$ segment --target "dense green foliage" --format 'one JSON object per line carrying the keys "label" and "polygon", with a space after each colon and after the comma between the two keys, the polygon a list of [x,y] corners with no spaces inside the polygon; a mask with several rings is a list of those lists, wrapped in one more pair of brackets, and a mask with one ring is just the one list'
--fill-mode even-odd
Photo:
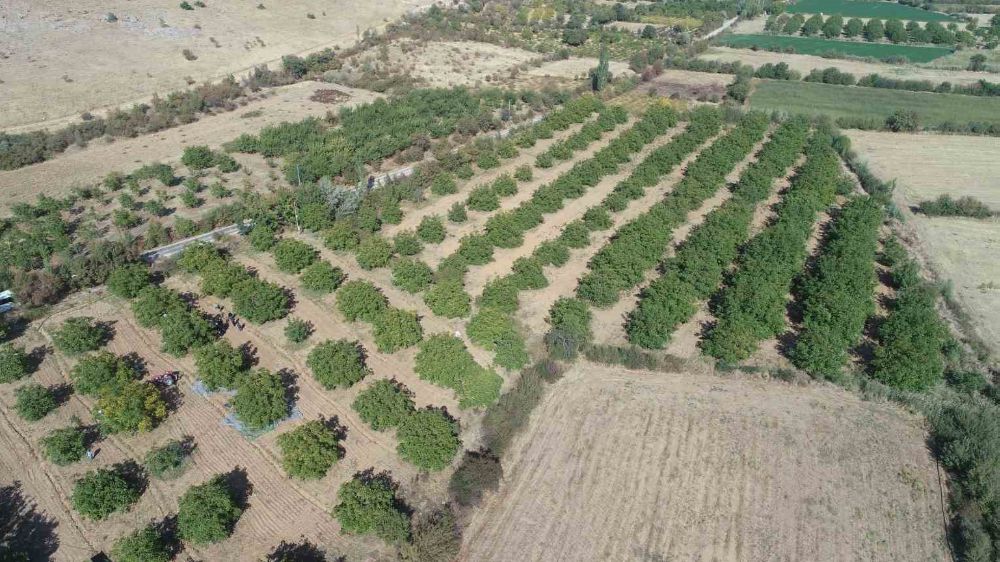
{"label": "dense green foliage", "polygon": [[461,506],[477,506],[481,500],[485,492],[497,490],[503,474],[502,466],[498,458],[492,455],[484,453],[467,451],[461,462],[449,481],[449,495]]}
{"label": "dense green foliage", "polygon": [[237,314],[255,324],[262,324],[266,322],[283,318],[287,315],[290,309],[290,302],[284,288],[272,283],[253,278],[239,283],[233,288],[232,297],[234,308]]}
{"label": "dense green foliage", "polygon": [[288,321],[283,331],[287,340],[292,343],[299,344],[305,342],[313,332],[314,328],[311,322],[298,318],[293,318]]}
{"label": "dense green foliage", "polygon": [[237,383],[237,391],[230,403],[235,413],[243,424],[251,429],[264,429],[287,417],[291,408],[287,391],[280,375],[272,373],[265,369],[261,368],[240,377]]}
{"label": "dense green foliage", "polygon": [[339,502],[332,511],[346,534],[373,534],[389,543],[401,543],[409,537],[410,523],[396,494],[396,484],[384,475],[373,476],[365,474],[360,474],[341,485],[338,494]]}
{"label": "dense green foliage", "polygon": [[78,461],[83,457],[87,449],[85,431],[79,427],[68,427],[54,430],[40,440],[40,444],[45,458],[56,465],[65,466]]}
{"label": "dense green foliage", "polygon": [[417,233],[421,240],[427,243],[436,244],[441,242],[445,239],[446,231],[443,220],[436,214],[431,216],[425,216],[421,221],[417,229]]}
{"label": "dense green foliage", "polygon": [[122,537],[117,540],[111,550],[111,554],[113,562],[169,562],[172,556],[162,537],[155,527],[149,525]]}
{"label": "dense green foliage", "polygon": [[[737,126],[700,153],[687,167],[683,178],[667,196],[641,216],[620,228],[613,239],[594,256],[588,265],[590,270],[581,280],[577,289],[578,296],[598,306],[608,306],[617,301],[622,291],[633,287],[642,281],[645,275],[662,257],[672,236],[673,229],[685,221],[688,213],[696,209],[724,184],[726,175],[743,159],[763,136],[768,126],[768,119],[763,114],[751,113],[744,117]],[[644,172],[651,181],[670,170],[692,149],[690,137],[687,142],[677,139],[667,147],[675,146],[656,160],[651,170]],[[682,137],[688,133],[703,140],[715,133],[720,125],[720,115],[714,110],[699,110]],[[645,182],[641,180],[629,182],[628,186],[616,190],[630,198],[641,196]],[[632,185],[640,188],[633,192]]]}
{"label": "dense green foliage", "polygon": [[424,301],[434,314],[447,318],[460,318],[468,315],[471,309],[471,298],[465,290],[460,279],[446,279],[433,285],[424,295]]}
{"label": "dense green foliage", "polygon": [[708,354],[728,362],[734,362],[748,357],[763,339],[777,335],[786,328],[786,298],[793,279],[803,268],[807,255],[806,243],[817,215],[832,202],[840,176],[839,159],[831,147],[829,135],[817,133],[807,148],[807,158],[776,211],[776,219],[744,247],[738,261],[738,266],[722,290],[715,312],[718,321],[703,342],[703,348]]}
{"label": "dense green foliage", "polygon": [[690,319],[696,311],[695,301],[708,298],[718,287],[729,264],[737,257],[740,246],[747,238],[756,206],[767,197],[776,178],[781,176],[792,166],[806,142],[809,126],[808,121],[797,119],[782,124],[761,150],[755,162],[744,171],[733,189],[733,197],[706,217],[703,223],[692,230],[673,257],[666,260],[662,268],[662,275],[653,281],[642,294],[637,307],[630,313],[626,327],[629,341],[633,344],[652,349],[663,348],[678,325]]}
{"label": "dense green foliage", "polygon": [[410,293],[417,293],[422,291],[429,287],[433,279],[433,270],[425,263],[419,260],[413,259],[400,259],[392,267],[393,276],[392,280],[394,285]]}
{"label": "dense green foliage", "polygon": [[219,542],[229,537],[243,510],[237,505],[223,475],[219,475],[205,483],[190,487],[180,499],[177,519],[178,531],[181,539],[201,545]]}
{"label": "dense green foliage", "polygon": [[167,417],[167,406],[158,388],[151,383],[142,381],[131,381],[120,386],[103,390],[101,395],[94,408],[94,415],[105,433],[133,433],[150,431]]}
{"label": "dense green foliage", "polygon": [[118,470],[102,468],[88,473],[75,482],[71,498],[73,508],[86,518],[94,520],[102,520],[114,513],[126,511],[139,499],[140,493],[133,483],[129,482]]}
{"label": "dense green foliage", "polygon": [[925,390],[941,380],[944,369],[943,347],[950,340],[947,328],[938,316],[935,306],[937,294],[936,289],[920,279],[917,265],[907,258],[892,265],[893,281],[897,286],[897,294],[890,307],[888,317],[879,325],[877,333],[877,344],[871,365],[873,378],[891,386],[907,390]]}
{"label": "dense green foliage", "polygon": [[281,271],[293,274],[297,274],[316,260],[317,256],[317,252],[313,247],[306,243],[295,239],[281,239],[271,250],[277,266]]}
{"label": "dense green foliage", "polygon": [[209,390],[218,390],[224,388],[235,388],[237,379],[247,368],[246,359],[241,349],[235,348],[225,339],[220,339],[210,345],[203,346],[195,350],[194,356],[199,378]]}
{"label": "dense green foliage", "polygon": [[392,353],[416,345],[422,338],[422,328],[416,314],[412,312],[394,308],[389,308],[373,322],[373,334],[376,345],[381,353]]}
{"label": "dense green foliage", "polygon": [[414,369],[420,378],[437,385],[453,389],[458,394],[460,406],[466,408],[486,406],[496,401],[499,396],[503,379],[494,372],[481,367],[471,355],[462,340],[448,334],[435,334],[420,343]]}
{"label": "dense green foliage", "polygon": [[58,407],[56,396],[52,390],[36,383],[32,383],[20,387],[15,392],[15,408],[21,418],[27,421],[32,422],[40,420]]}
{"label": "dense green foliage", "polygon": [[341,458],[340,437],[337,431],[324,420],[313,420],[304,423],[293,430],[280,435],[276,442],[282,453],[282,466],[290,476],[303,479],[318,479],[324,477],[332,466]]}
{"label": "dense green foliage", "polygon": [[580,349],[591,343],[593,336],[591,329],[592,314],[589,305],[580,299],[564,297],[557,300],[550,309],[547,321],[551,327],[545,338],[546,346],[551,356],[558,359],[572,359],[576,357]]}
{"label": "dense green foliage", "polygon": [[52,335],[53,342],[58,350],[71,354],[78,354],[95,350],[102,346],[109,337],[109,330],[103,325],[88,317],[74,317],[65,321]]}
{"label": "dense green foliage", "polygon": [[367,270],[384,267],[388,265],[393,253],[393,247],[385,240],[379,236],[371,236],[362,240],[356,249],[356,259],[361,268]]}
{"label": "dense green foliage", "polygon": [[988,218],[998,214],[976,198],[965,196],[954,199],[946,194],[940,196],[936,199],[921,202],[917,208],[921,213],[930,216],[957,216],[975,218]]}
{"label": "dense green foliage", "polygon": [[0,384],[13,382],[22,378],[28,374],[30,366],[29,359],[23,348],[15,346],[9,343],[0,344]]}
{"label": "dense green foliage", "polygon": [[376,430],[382,430],[399,426],[414,410],[414,403],[410,392],[402,385],[394,381],[382,379],[377,381],[358,394],[352,405],[352,407],[363,421]]}
{"label": "dense green foliage", "polygon": [[512,370],[521,368],[528,363],[529,358],[524,341],[511,317],[499,310],[484,308],[472,317],[467,325],[468,335],[473,342],[488,350],[495,352],[494,360],[497,365]]}
{"label": "dense green foliage", "polygon": [[183,473],[189,461],[191,453],[191,447],[187,442],[180,440],[172,440],[162,446],[151,449],[144,458],[144,465],[149,474],[157,478],[164,479],[174,478]]}
{"label": "dense green foliage", "polygon": [[70,372],[70,377],[77,392],[90,396],[96,396],[109,389],[115,389],[134,379],[136,375],[135,370],[124,360],[104,350],[80,359]]}
{"label": "dense green foliage", "polygon": [[148,328],[158,327],[162,319],[171,310],[187,310],[187,305],[178,293],[165,287],[157,286],[149,286],[140,290],[132,304],[132,311],[139,325]]}
{"label": "dense green foliage", "polygon": [[310,352],[307,359],[307,364],[314,376],[328,391],[340,387],[349,387],[358,382],[370,372],[365,363],[365,355],[364,350],[359,343],[346,340],[327,340],[314,347]]}
{"label": "dense green foliage", "polygon": [[799,300],[803,316],[799,333],[790,356],[795,365],[810,373],[835,378],[848,360],[848,351],[860,338],[867,318],[874,312],[875,258],[883,215],[880,203],[868,196],[853,200],[842,207],[841,213],[834,222],[814,266],[801,284]]}
{"label": "dense green foliage", "polygon": [[343,284],[336,293],[336,306],[348,321],[359,321],[374,322],[388,306],[388,301],[378,288],[370,282],[358,280],[354,280]]}
{"label": "dense green foliage", "polygon": [[339,267],[333,266],[325,260],[319,259],[307,267],[303,270],[300,278],[303,288],[312,291],[325,294],[333,292],[339,287],[346,277],[344,273]]}
{"label": "dense green foliage", "polygon": [[461,442],[458,437],[458,424],[440,409],[424,409],[414,412],[403,420],[397,431],[398,443],[397,450],[402,458],[421,469],[431,471],[441,470],[449,465],[461,446]]}
{"label": "dense green foliage", "polygon": [[203,346],[215,340],[214,328],[207,318],[199,311],[174,309],[167,313],[160,321],[161,339],[161,349],[168,354],[183,358],[192,348]]}
{"label": "dense green foliage", "polygon": [[149,269],[145,264],[135,263],[120,267],[112,271],[108,277],[107,282],[108,289],[114,294],[120,297],[131,299],[136,297],[142,289],[150,285],[150,278]]}

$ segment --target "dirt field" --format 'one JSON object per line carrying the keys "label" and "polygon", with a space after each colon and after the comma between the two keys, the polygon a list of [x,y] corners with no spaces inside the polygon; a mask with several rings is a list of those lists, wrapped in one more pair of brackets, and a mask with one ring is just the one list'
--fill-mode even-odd
{"label": "dirt field", "polygon": [[[433,3],[429,0],[389,0],[377,2],[356,2],[352,0],[287,0],[279,2],[208,2],[206,7],[183,11],[178,3],[149,0],[125,0],[68,2],[64,0],[12,0],[0,3],[0,55],[4,60],[0,72],[0,95],[6,111],[0,112],[0,128],[78,117],[79,113],[147,99],[152,95],[185,88],[189,83],[219,79],[230,73],[240,74],[254,65],[277,61],[284,55],[352,44],[363,31]],[[197,59],[188,61],[182,53],[187,48]],[[106,22],[109,13],[113,13],[118,21]]]}
{"label": "dirt field", "polygon": [[[525,72],[520,74],[514,82],[515,87],[541,89],[547,87],[571,87],[586,80],[589,70],[596,67],[598,59],[585,57],[573,57],[568,59],[546,62],[538,66],[532,66]],[[627,63],[619,61],[610,61],[609,65],[612,73],[615,77],[633,75]]]}
{"label": "dirt field", "polygon": [[834,67],[859,77],[869,74],[876,73],[885,77],[899,79],[928,80],[936,83],[946,81],[956,84],[971,84],[983,79],[996,81],[997,74],[972,72],[961,70],[948,70],[922,67],[913,65],[894,65],[839,59],[829,59],[811,55],[776,53],[762,50],[736,49],[725,47],[712,47],[698,58],[709,60],[717,60],[725,62],[739,61],[757,67],[767,63],[777,64],[784,61],[793,69],[804,75],[817,68],[822,69]]}
{"label": "dirt field", "polygon": [[532,417],[528,431],[514,444],[501,488],[475,516],[466,537],[461,560],[637,560],[879,560],[936,561],[946,559],[938,473],[926,447],[922,421],[889,405],[866,402],[838,388],[697,375],[632,372],[584,364],[577,367],[552,389]]}
{"label": "dirt field", "polygon": [[[245,132],[256,132],[265,126],[285,121],[294,122],[310,116],[322,117],[328,111],[337,111],[339,107],[373,101],[380,94],[317,82],[308,81],[270,90],[266,98],[250,103],[235,111],[201,119],[196,122],[132,139],[120,139],[110,143],[97,139],[82,149],[72,149],[51,160],[11,171],[0,171],[0,191],[5,195],[1,204],[5,207],[18,202],[33,202],[40,193],[56,197],[66,196],[74,186],[89,185],[102,179],[111,171],[130,172],[144,164],[154,162],[174,163],[179,160],[185,146],[205,144],[215,148]],[[350,98],[342,103],[328,104],[308,99],[318,90],[332,88],[348,93]],[[237,153],[237,158],[243,161],[248,160]]]}
{"label": "dirt field", "polygon": [[1000,250],[1000,221],[958,218],[931,218],[911,212],[910,207],[943,194],[975,197],[994,209],[1000,209],[1000,139],[985,137],[910,135],[855,131],[849,131],[855,149],[869,164],[873,171],[884,180],[897,179],[895,197],[904,215],[908,231],[916,236],[919,248],[940,280],[952,280],[956,297],[966,312],[971,315],[979,335],[995,354],[1000,353],[1000,271],[997,260]]}

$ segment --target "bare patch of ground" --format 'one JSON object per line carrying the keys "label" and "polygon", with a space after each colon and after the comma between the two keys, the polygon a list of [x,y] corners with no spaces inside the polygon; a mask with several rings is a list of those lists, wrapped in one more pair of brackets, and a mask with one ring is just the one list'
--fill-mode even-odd
{"label": "bare patch of ground", "polygon": [[973,72],[961,70],[949,70],[911,65],[895,65],[840,59],[830,59],[810,55],[779,53],[762,50],[736,49],[725,47],[712,47],[698,58],[728,62],[737,61],[757,67],[767,63],[777,64],[783,62],[793,69],[805,75],[814,69],[822,69],[834,67],[859,77],[874,73],[887,78],[915,80],[928,80],[935,83],[946,81],[956,84],[971,84],[983,79],[995,81],[997,75],[984,72]]}
{"label": "bare patch of ground", "polygon": [[505,461],[505,478],[498,493],[476,512],[466,536],[461,560],[636,560],[887,560],[926,561],[947,559],[942,518],[941,492],[935,464],[925,444],[926,432],[920,419],[889,404],[866,402],[845,390],[825,385],[796,386],[752,380],[686,374],[638,372],[580,364],[551,389],[533,415],[528,430],[515,443]]}
{"label": "bare patch of ground", "polygon": [[[284,55],[353,44],[362,32],[432,3],[428,0],[391,0],[361,3],[353,0],[310,0],[208,2],[205,8],[181,9],[178,2],[147,0],[74,1],[58,0],[11,0],[0,4],[0,53],[5,61],[0,69],[0,99],[4,99],[4,111],[0,113],[0,127],[45,123],[53,127],[62,118],[75,118],[81,113],[146,100],[151,96],[185,88],[192,83],[218,80],[229,74],[241,74],[255,65],[277,62]],[[197,59],[188,61],[182,52],[187,48]],[[107,21],[112,13],[117,21]]]}
{"label": "bare patch of ground", "polygon": [[[553,87],[566,88],[578,85],[586,81],[589,71],[597,66],[598,62],[597,58],[581,57],[572,57],[567,59],[546,62],[538,66],[534,66],[519,75],[513,85],[519,88],[528,88],[541,89],[547,87]],[[633,74],[626,63],[619,61],[610,61],[609,64],[612,74],[617,77],[628,76]]]}

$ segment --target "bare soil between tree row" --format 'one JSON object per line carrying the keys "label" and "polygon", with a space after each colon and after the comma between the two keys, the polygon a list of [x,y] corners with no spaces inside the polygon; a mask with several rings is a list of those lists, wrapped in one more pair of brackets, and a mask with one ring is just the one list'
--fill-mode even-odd
{"label": "bare soil between tree row", "polygon": [[925,444],[926,435],[922,420],[889,404],[867,402],[844,390],[827,385],[800,386],[743,378],[631,371],[584,363],[575,367],[548,392],[505,460],[505,475],[499,491],[476,512],[466,535],[460,561],[622,560],[876,560],[927,561],[947,559],[937,467]]}

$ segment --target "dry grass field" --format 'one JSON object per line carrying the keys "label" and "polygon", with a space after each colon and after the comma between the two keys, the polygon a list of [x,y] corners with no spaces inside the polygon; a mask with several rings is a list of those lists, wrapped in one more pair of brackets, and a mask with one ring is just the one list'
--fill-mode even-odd
{"label": "dry grass field", "polygon": [[468,532],[461,560],[636,560],[882,560],[929,561],[946,559],[939,483],[935,464],[926,448],[922,420],[886,404],[867,402],[836,388],[675,373],[645,373],[580,364],[552,388],[533,416],[529,429],[515,442],[502,488],[475,517]]}
{"label": "dry grass field", "polygon": [[[4,99],[4,111],[0,113],[0,127],[58,125],[60,119],[75,119],[82,112],[144,100],[155,94],[186,88],[189,83],[220,79],[229,73],[240,73],[255,65],[274,62],[284,55],[352,44],[361,32],[433,3],[428,0],[393,0],[360,3],[349,0],[298,0],[274,2],[208,2],[206,7],[183,11],[175,1],[127,0],[68,2],[64,0],[13,0],[0,3],[0,53],[4,62],[0,70],[0,99]],[[189,61],[182,53],[187,48],[198,58]],[[110,12],[118,21],[106,21]]]}
{"label": "dry grass field", "polygon": [[757,67],[767,63],[777,64],[783,62],[793,69],[804,75],[815,69],[834,67],[859,77],[869,74],[876,74],[893,79],[926,80],[936,82],[948,81],[954,84],[972,84],[982,79],[997,81],[997,75],[988,73],[971,72],[962,70],[950,70],[924,67],[911,64],[905,65],[893,65],[844,59],[826,58],[811,55],[779,53],[761,50],[738,49],[714,46],[698,58],[728,62],[737,61]]}

